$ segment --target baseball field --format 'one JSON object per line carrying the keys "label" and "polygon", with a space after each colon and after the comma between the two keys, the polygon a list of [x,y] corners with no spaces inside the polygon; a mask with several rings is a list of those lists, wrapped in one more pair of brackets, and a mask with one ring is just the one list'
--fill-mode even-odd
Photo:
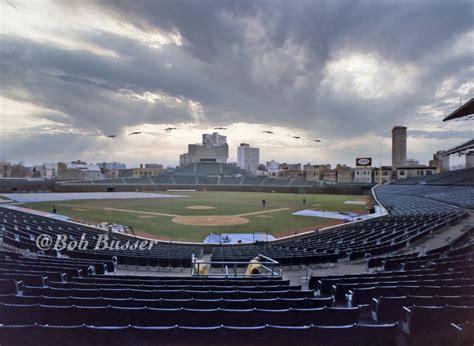
{"label": "baseball field", "polygon": [[346,201],[367,201],[367,196],[308,194],[238,192],[179,192],[167,192],[167,193],[188,196],[177,198],[135,199],[76,200],[56,202],[42,202],[26,203],[24,207],[50,212],[55,205],[59,214],[66,215],[76,220],[93,224],[101,222],[111,222],[132,226],[136,234],[166,240],[189,241],[201,242],[210,233],[237,233],[268,232],[277,238],[340,223],[341,220],[324,218],[292,215],[293,212],[305,209],[311,209],[348,212],[363,212],[364,205],[345,204]]}

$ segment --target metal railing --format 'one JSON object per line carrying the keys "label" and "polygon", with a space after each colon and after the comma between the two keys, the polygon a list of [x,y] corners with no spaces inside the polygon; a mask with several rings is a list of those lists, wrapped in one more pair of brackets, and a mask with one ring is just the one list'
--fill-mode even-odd
{"label": "metal railing", "polygon": [[[232,278],[230,277],[241,278],[257,278],[261,277],[272,278],[282,278],[282,271],[280,267],[280,263],[267,256],[260,254],[256,255],[259,257],[259,261],[252,262],[252,260],[246,261],[207,261],[196,258],[194,254],[192,255],[191,274],[193,276],[218,277]],[[260,272],[249,274],[245,272],[247,267],[251,264],[259,265]],[[204,275],[204,267],[208,271]]]}
{"label": "metal railing", "polygon": [[313,271],[310,267],[303,265],[303,269],[305,270],[305,281],[308,286],[309,286],[309,282],[311,278],[313,275]]}

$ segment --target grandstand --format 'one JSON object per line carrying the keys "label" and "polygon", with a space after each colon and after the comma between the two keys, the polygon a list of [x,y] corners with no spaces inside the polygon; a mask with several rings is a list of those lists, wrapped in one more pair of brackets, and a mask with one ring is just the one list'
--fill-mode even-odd
{"label": "grandstand", "polygon": [[428,185],[451,186],[474,186],[474,167],[465,169],[450,171],[432,175],[417,177],[405,179],[393,182],[393,184],[402,185]]}
{"label": "grandstand", "polygon": [[[151,344],[159,340],[166,344],[215,344],[227,339],[236,344],[284,344],[293,343],[317,345],[412,345],[441,344],[455,339],[464,342],[472,341],[472,327],[474,320],[474,247],[471,240],[473,228],[468,228],[448,243],[427,251],[413,251],[413,246],[458,223],[466,216],[466,208],[472,208],[472,204],[456,203],[473,192],[469,186],[387,185],[374,188],[374,197],[389,211],[388,215],[364,221],[358,221],[279,240],[249,245],[218,245],[159,242],[152,249],[145,251],[123,250],[92,250],[103,230],[66,221],[53,219],[12,209],[0,208],[0,223],[2,238],[0,258],[0,339],[4,345],[43,343],[67,339],[69,344],[132,343]],[[330,266],[364,262],[368,272],[361,274],[312,275],[306,288],[302,282],[293,282],[272,271],[272,276],[259,275],[252,277],[223,275],[233,262],[236,273],[257,255],[270,257],[286,270],[303,266]],[[84,232],[90,245],[86,250],[38,251],[36,241],[40,234],[64,234],[77,241]],[[184,276],[175,270],[193,266],[192,258],[209,258],[209,253],[213,276]],[[123,269],[132,267],[147,268],[171,268],[166,276],[141,271],[140,275],[123,275]],[[215,177],[227,183],[243,183],[247,177]],[[136,239],[123,234],[108,234],[116,240]],[[190,179],[185,175],[178,179]]]}
{"label": "grandstand", "polygon": [[183,166],[177,167],[173,172],[174,175],[197,176],[246,176],[250,174],[250,173],[235,166],[230,164],[220,163],[192,163]]}
{"label": "grandstand", "polygon": [[[369,193],[374,184],[338,184],[316,181],[310,181],[298,179],[276,178],[271,178],[263,176],[253,176],[248,172],[231,164],[219,163],[191,163],[177,168],[170,172],[154,176],[135,178],[110,179],[56,182],[53,188],[57,191],[73,191],[81,187],[89,191],[100,191],[104,189],[111,190],[141,189],[146,190],[186,188],[201,189],[214,189],[217,185],[219,190],[234,190],[238,188],[250,191],[271,191],[280,189],[284,192],[302,192],[301,188],[316,191],[330,189],[332,193],[351,194]],[[7,188],[4,192],[12,192]]]}

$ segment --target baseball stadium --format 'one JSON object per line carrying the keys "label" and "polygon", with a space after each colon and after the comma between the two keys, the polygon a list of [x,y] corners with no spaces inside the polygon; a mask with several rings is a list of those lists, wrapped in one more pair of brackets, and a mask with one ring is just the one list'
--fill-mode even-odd
{"label": "baseball stadium", "polygon": [[[259,1],[140,1],[34,1],[6,0],[1,3],[0,53],[0,346],[228,345],[233,346],[474,346],[474,162],[473,3],[469,1]],[[199,133],[203,142],[192,142]]]}
{"label": "baseball stadium", "polygon": [[[245,177],[218,177],[222,181],[233,179],[234,185],[193,184],[189,182],[206,182],[212,177],[169,175],[144,182],[130,180],[55,182],[53,190],[41,189],[27,181],[11,181],[3,186],[1,214],[2,239],[1,262],[1,312],[0,339],[12,345],[18,340],[67,340],[75,344],[101,344],[111,340],[131,343],[136,338],[142,344],[153,344],[157,339],[166,344],[215,344],[224,338],[240,344],[288,344],[294,342],[313,345],[315,336],[333,345],[388,345],[448,341],[457,334],[441,322],[447,318],[463,325],[472,313],[472,250],[474,191],[474,170],[466,169],[419,178],[409,179],[387,185],[359,185],[299,186],[290,180],[282,180],[279,184],[265,185],[265,179],[254,185],[241,185]],[[435,330],[424,322],[428,319],[441,329]],[[160,179],[174,181],[160,184]],[[135,249],[152,239],[140,250]]]}

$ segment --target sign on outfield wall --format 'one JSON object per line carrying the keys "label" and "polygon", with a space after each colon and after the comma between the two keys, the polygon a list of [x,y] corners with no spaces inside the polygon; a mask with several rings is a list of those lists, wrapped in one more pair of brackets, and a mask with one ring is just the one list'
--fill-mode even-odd
{"label": "sign on outfield wall", "polygon": [[365,166],[363,167],[371,166],[372,164],[372,158],[356,158],[356,166]]}

